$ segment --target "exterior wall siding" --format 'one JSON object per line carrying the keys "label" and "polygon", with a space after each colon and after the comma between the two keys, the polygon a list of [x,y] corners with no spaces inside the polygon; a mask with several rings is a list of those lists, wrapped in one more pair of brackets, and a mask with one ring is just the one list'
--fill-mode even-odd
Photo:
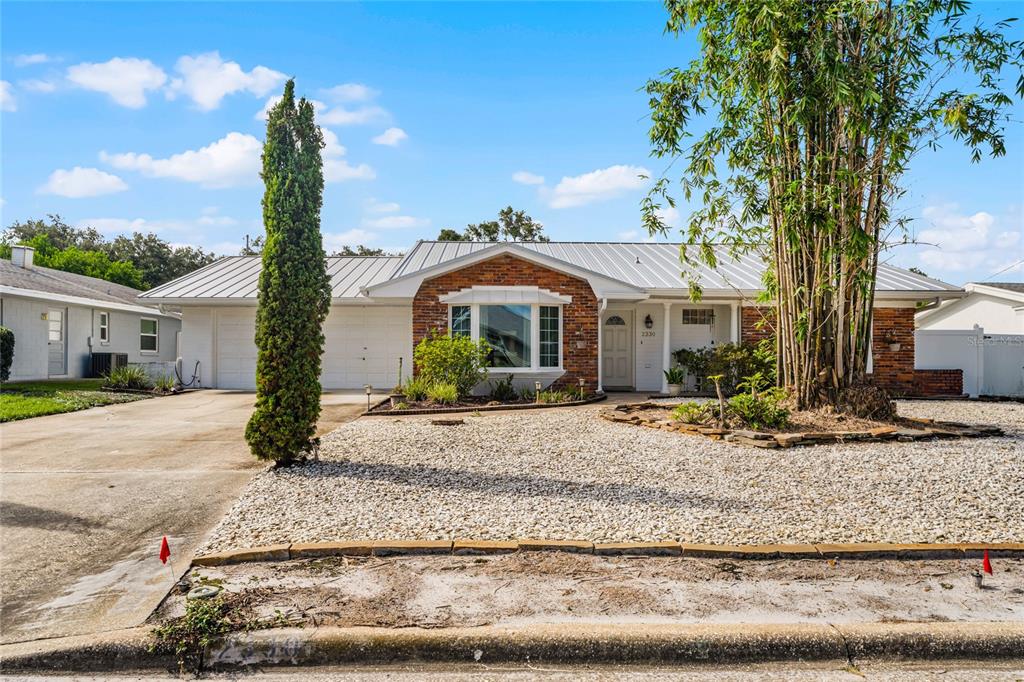
{"label": "exterior wall siding", "polygon": [[563,329],[562,342],[564,374],[555,385],[575,386],[581,377],[591,386],[597,386],[598,306],[596,296],[587,281],[509,255],[502,255],[423,281],[413,300],[413,347],[434,331],[446,332],[448,327],[448,305],[439,301],[438,297],[473,286],[535,286],[572,297],[572,303],[563,306]]}

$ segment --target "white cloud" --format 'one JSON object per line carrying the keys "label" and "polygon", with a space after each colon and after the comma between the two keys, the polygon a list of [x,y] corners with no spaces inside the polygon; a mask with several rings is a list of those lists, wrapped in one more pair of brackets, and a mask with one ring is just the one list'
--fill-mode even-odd
{"label": "white cloud", "polygon": [[594,171],[579,176],[563,177],[550,194],[549,205],[553,208],[564,208],[581,206],[615,198],[626,192],[643,187],[647,182],[646,176],[650,175],[649,171],[642,167],[626,165],[617,165]]}
{"label": "white cloud", "polygon": [[677,208],[666,205],[658,209],[654,212],[658,217],[666,226],[673,227],[679,227],[680,221],[680,214]]}
{"label": "white cloud", "polygon": [[47,183],[39,188],[39,193],[56,195],[71,198],[81,198],[98,196],[120,192],[128,189],[128,185],[119,177],[94,168],[85,168],[77,166],[70,170],[60,169],[54,171],[49,177]]}
{"label": "white cloud", "polygon": [[375,199],[370,198],[366,203],[365,211],[372,213],[393,213],[400,210],[400,204],[393,202],[379,202]]}
{"label": "white cloud", "polygon": [[402,128],[392,127],[372,139],[373,144],[389,146],[397,146],[401,142],[408,139],[408,135]]}
{"label": "white cloud", "polygon": [[351,165],[343,157],[347,151],[341,144],[336,134],[332,131],[325,129],[321,129],[324,136],[325,146],[323,152],[323,169],[325,182],[342,182],[350,180],[373,180],[376,176],[375,171],[368,164]]}
{"label": "white cloud", "polygon": [[527,171],[517,171],[512,176],[512,180],[517,183],[525,185],[540,185],[544,183],[545,179],[543,176],[534,174]]}
{"label": "white cloud", "polygon": [[342,126],[351,125],[363,125],[383,121],[389,118],[388,112],[379,106],[367,106],[352,110],[340,106],[329,109],[318,115],[318,122],[322,125]]}
{"label": "white cloud", "polygon": [[67,79],[78,87],[107,94],[118,104],[130,108],[140,108],[146,105],[147,91],[160,89],[168,79],[163,70],[148,60],[117,57],[103,63],[83,63],[70,67],[67,71]]}
{"label": "white cloud", "polygon": [[405,215],[390,215],[377,218],[363,220],[363,226],[372,229],[404,229],[424,227],[429,226],[431,222],[429,219]]}
{"label": "white cloud", "polygon": [[264,96],[287,79],[285,74],[260,65],[247,72],[236,62],[223,60],[217,50],[195,56],[182,56],[176,61],[175,69],[180,76],[173,79],[167,91],[169,98],[173,98],[179,94],[183,94],[193,100],[201,110],[208,111],[219,107],[222,99],[228,95],[244,91],[260,97]]}
{"label": "white cloud", "polygon": [[45,93],[49,93],[54,92],[57,88],[57,84],[53,81],[38,79],[28,79],[19,81],[19,85],[22,89],[34,92]]}
{"label": "white cloud", "polygon": [[363,84],[355,83],[346,83],[329,88],[321,89],[320,92],[324,97],[330,99],[335,102],[360,102],[373,100],[380,92]]}
{"label": "white cloud", "polygon": [[13,93],[13,89],[10,83],[5,80],[0,80],[0,110],[4,111],[13,112],[17,110],[17,104]]}
{"label": "white cloud", "polygon": [[56,61],[56,59],[44,53],[36,53],[32,54],[22,54],[14,56],[12,60],[15,66],[20,67],[39,64],[48,63],[52,61]]}
{"label": "white cloud", "polygon": [[196,183],[209,188],[222,188],[257,182],[261,162],[262,143],[254,136],[232,131],[221,139],[197,150],[189,150],[164,158],[155,158],[148,154],[134,152],[110,154],[105,151],[100,152],[100,159],[116,168],[137,171],[151,177],[169,178]]}
{"label": "white cloud", "polygon": [[351,246],[364,245],[374,241],[378,236],[367,231],[358,228],[339,233],[323,233],[322,236],[324,248],[328,253],[339,250],[345,246]]}
{"label": "white cloud", "polygon": [[1024,239],[1020,222],[1009,221],[1010,225],[1016,225],[1016,229],[999,229],[999,220],[991,213],[980,211],[969,215],[960,211],[957,203],[927,206],[922,212],[926,227],[918,233],[916,239],[922,245],[917,257],[924,269],[937,277],[949,273],[982,272],[987,275],[1010,265],[1019,259]]}

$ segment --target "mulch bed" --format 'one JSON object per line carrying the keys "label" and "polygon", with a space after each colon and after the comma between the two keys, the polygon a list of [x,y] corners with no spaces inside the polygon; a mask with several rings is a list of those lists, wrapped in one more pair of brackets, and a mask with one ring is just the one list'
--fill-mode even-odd
{"label": "mulch bed", "polygon": [[661,403],[626,403],[601,412],[601,417],[610,421],[672,431],[761,448],[774,448],[850,442],[912,441],[957,438],[974,438],[1004,435],[1002,429],[994,426],[965,424],[958,422],[902,417],[892,422],[881,422],[818,412],[798,412],[791,415],[789,424],[785,429],[757,431],[745,429],[734,429],[686,423],[674,420],[671,413],[672,407]]}
{"label": "mulch bed", "polygon": [[539,403],[532,401],[525,401],[505,402],[493,401],[485,397],[463,401],[451,406],[440,406],[429,401],[407,402],[411,407],[400,409],[391,409],[389,400],[384,400],[373,406],[363,416],[390,416],[440,414],[464,412],[537,409],[558,407],[581,406],[605,400],[607,396],[603,394],[595,394],[584,399],[564,402],[550,403]]}

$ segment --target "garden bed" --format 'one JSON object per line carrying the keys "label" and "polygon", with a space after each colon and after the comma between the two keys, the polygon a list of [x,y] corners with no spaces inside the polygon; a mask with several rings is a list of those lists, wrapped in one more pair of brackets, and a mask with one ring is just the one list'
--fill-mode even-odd
{"label": "garden bed", "polygon": [[899,417],[892,421],[881,421],[862,419],[818,411],[795,412],[790,415],[788,424],[783,428],[758,430],[722,428],[713,425],[691,424],[674,419],[672,412],[673,405],[659,402],[644,402],[618,405],[601,413],[602,417],[610,421],[690,434],[752,447],[771,448],[814,445],[830,443],[894,441],[907,442],[922,440],[1000,436],[1004,433],[999,427],[919,418]]}
{"label": "garden bed", "polygon": [[465,399],[454,405],[442,405],[429,401],[406,402],[407,408],[392,408],[390,399],[382,401],[370,408],[364,415],[369,416],[384,416],[417,415],[508,410],[522,410],[561,407],[581,406],[605,400],[607,396],[603,394],[595,394],[582,399],[557,402],[538,402],[524,399],[515,401],[497,401],[485,396]]}

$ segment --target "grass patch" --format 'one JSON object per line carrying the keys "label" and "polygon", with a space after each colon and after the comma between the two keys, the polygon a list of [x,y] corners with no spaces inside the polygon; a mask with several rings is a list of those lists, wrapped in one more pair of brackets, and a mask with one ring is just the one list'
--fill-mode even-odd
{"label": "grass patch", "polygon": [[70,412],[93,407],[146,399],[146,395],[105,392],[100,390],[103,379],[73,379],[69,380],[39,381],[4,384],[0,390],[0,423],[40,416]]}

